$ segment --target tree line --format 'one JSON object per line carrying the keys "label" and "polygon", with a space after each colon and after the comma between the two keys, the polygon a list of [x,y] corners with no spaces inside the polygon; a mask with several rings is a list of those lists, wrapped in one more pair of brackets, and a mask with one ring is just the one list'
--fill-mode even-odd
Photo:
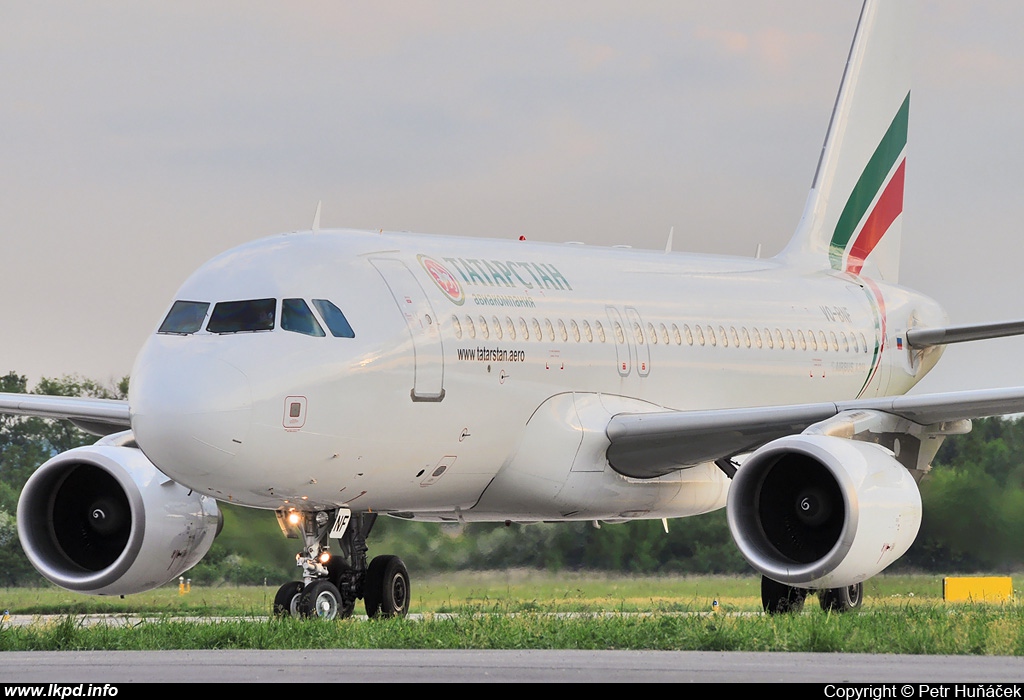
{"label": "tree line", "polygon": [[[552,570],[594,570],[640,574],[753,573],[731,542],[724,509],[702,516],[670,520],[667,534],[660,520],[616,524],[570,523],[444,525],[379,518],[369,541],[370,554],[393,553],[402,557],[411,571],[429,572],[520,567]],[[914,570],[944,573],[1016,571],[1024,566],[1024,420],[1007,418],[976,419],[972,433],[947,438],[934,460],[932,471],[920,484],[924,509],[922,528],[911,550],[888,571]],[[0,415],[0,586],[35,585],[43,581],[29,563],[18,541],[15,517],[20,489],[34,470],[54,454],[96,441],[64,421]],[[222,504],[226,524],[207,557],[189,573],[195,583],[279,583],[297,576],[293,559],[301,543],[283,538],[273,513]],[[27,378],[12,372],[0,377],[0,392],[27,393],[121,399],[127,396],[128,378],[106,385],[80,377],[44,378],[29,390]]]}

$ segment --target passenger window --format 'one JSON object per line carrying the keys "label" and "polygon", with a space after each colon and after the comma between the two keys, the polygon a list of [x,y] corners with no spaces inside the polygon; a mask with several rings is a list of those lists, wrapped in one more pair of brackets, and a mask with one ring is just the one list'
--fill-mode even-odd
{"label": "passenger window", "polygon": [[758,349],[762,349],[762,339],[760,333],[756,327],[753,330],[754,341],[755,345]]}
{"label": "passenger window", "polygon": [[687,345],[692,346],[694,341],[693,334],[688,324],[684,324],[683,330],[685,334]]}
{"label": "passenger window", "polygon": [[634,322],[633,325],[634,336],[637,344],[642,345],[644,344],[644,337],[642,329],[638,323]]}
{"label": "passenger window", "polygon": [[586,338],[588,343],[593,341],[593,332],[590,325],[588,321],[584,320],[583,325],[584,334]]}
{"label": "passenger window", "polygon": [[326,334],[303,299],[283,299],[282,304],[281,328],[286,331],[294,332],[315,337],[324,337]]}
{"label": "passenger window", "polygon": [[457,339],[462,339],[462,328],[457,316],[453,315],[452,318],[452,325],[454,333]]}
{"label": "passenger window", "polygon": [[465,316],[465,327],[470,339],[476,339],[476,331],[474,322],[470,316]]}
{"label": "passenger window", "polygon": [[515,325],[513,321],[510,317],[506,317],[506,327],[510,340],[516,340],[516,332]]}
{"label": "passenger window", "polygon": [[[676,324],[672,324],[672,329],[675,340],[677,346],[681,346],[682,342],[682,336],[678,327]],[[688,344],[692,344],[692,338],[688,326],[686,326],[686,332]]]}
{"label": "passenger window", "polygon": [[825,335],[823,331],[819,331],[818,334],[819,346],[823,352],[828,352],[828,342]]}
{"label": "passenger window", "polygon": [[660,329],[663,343],[667,345],[670,343],[669,337],[669,332],[667,328],[664,323],[660,323]]}
{"label": "passenger window", "polygon": [[489,339],[489,330],[486,319],[482,316],[479,316],[479,323],[480,333],[483,339]]}
{"label": "passenger window", "polygon": [[264,331],[273,330],[275,324],[276,304],[276,299],[253,300],[222,302],[216,304],[207,327],[208,332],[219,334]]}
{"label": "passenger window", "polygon": [[527,324],[524,318],[520,317],[519,319],[519,323],[521,335],[524,341],[529,340],[529,332]]}
{"label": "passenger window", "polygon": [[581,338],[580,329],[578,324],[575,320],[571,320],[571,328],[573,337],[576,342],[580,342]]}
{"label": "passenger window", "polygon": [[501,340],[503,335],[501,322],[495,315],[492,319],[492,324],[494,329],[494,333],[497,340]]}
{"label": "passenger window", "polygon": [[175,301],[163,322],[159,328],[157,333],[186,335],[194,333],[200,330],[210,305],[208,302],[179,301]]}
{"label": "passenger window", "polygon": [[553,326],[550,320],[546,318],[544,321],[545,327],[549,341],[553,342],[555,339],[555,334]]}
{"label": "passenger window", "polygon": [[595,326],[597,333],[598,340],[602,343],[606,342],[606,335],[602,324],[599,320],[595,322]]}
{"label": "passenger window", "polygon": [[744,343],[747,348],[751,348],[751,340],[750,335],[748,330],[745,326],[741,328]]}
{"label": "passenger window", "polygon": [[531,323],[534,336],[537,341],[542,341],[543,337],[541,329],[539,322],[536,318],[532,318]]}
{"label": "passenger window", "polygon": [[700,346],[705,346],[705,338],[702,330],[700,326],[696,324],[695,328],[697,340]]}
{"label": "passenger window", "polygon": [[319,299],[313,299],[312,302],[314,307],[319,313],[321,317],[334,337],[355,338],[354,331],[341,310],[329,300]]}
{"label": "passenger window", "polygon": [[[563,320],[559,319],[558,322],[558,330],[563,342],[568,341],[568,332]],[[577,338],[578,340],[578,333]]]}
{"label": "passenger window", "polygon": [[648,323],[647,330],[647,334],[651,344],[657,344],[659,339],[655,328],[652,323]]}

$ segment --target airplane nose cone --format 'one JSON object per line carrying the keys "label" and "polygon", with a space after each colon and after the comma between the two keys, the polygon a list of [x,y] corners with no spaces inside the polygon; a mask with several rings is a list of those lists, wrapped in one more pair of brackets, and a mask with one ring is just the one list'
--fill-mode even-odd
{"label": "airplane nose cone", "polygon": [[251,419],[252,397],[250,382],[242,371],[220,358],[163,359],[159,362],[137,367],[132,378],[129,402],[132,412],[132,426],[138,445],[152,462],[165,473],[187,484],[192,479],[205,476],[230,463],[247,439]]}

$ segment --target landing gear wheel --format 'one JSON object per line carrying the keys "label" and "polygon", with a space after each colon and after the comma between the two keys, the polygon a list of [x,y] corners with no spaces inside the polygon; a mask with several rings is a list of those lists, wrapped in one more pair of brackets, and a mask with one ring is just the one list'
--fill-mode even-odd
{"label": "landing gear wheel", "polygon": [[765,611],[770,614],[789,613],[797,613],[802,610],[807,593],[806,589],[795,588],[775,581],[766,577],[762,576],[761,581],[761,590],[762,604]]}
{"label": "landing gear wheel", "polygon": [[299,617],[298,604],[300,595],[304,587],[303,581],[292,581],[281,586],[275,596],[273,607],[273,613],[274,617],[281,618],[286,616]]}
{"label": "landing gear wheel", "polygon": [[315,580],[304,588],[298,599],[298,611],[301,616],[307,618],[316,618],[330,620],[338,618],[342,610],[341,595],[336,586],[328,581],[324,580]]}
{"label": "landing gear wheel", "polygon": [[407,568],[399,557],[392,555],[382,555],[373,559],[367,569],[364,585],[364,601],[368,618],[378,618],[403,617],[408,613],[411,588]]}
{"label": "landing gear wheel", "polygon": [[819,592],[819,600],[822,610],[844,613],[859,609],[863,602],[863,582],[850,586],[832,589],[824,589]]}

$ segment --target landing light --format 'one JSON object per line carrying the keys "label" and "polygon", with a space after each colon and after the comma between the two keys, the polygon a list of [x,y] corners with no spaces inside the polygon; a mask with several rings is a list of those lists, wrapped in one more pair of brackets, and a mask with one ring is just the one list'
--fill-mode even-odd
{"label": "landing light", "polygon": [[294,525],[299,525],[302,521],[302,517],[300,513],[294,511],[288,514],[288,520],[289,524]]}
{"label": "landing light", "polygon": [[319,560],[321,564],[327,564],[331,558],[331,553],[324,551],[319,555]]}

